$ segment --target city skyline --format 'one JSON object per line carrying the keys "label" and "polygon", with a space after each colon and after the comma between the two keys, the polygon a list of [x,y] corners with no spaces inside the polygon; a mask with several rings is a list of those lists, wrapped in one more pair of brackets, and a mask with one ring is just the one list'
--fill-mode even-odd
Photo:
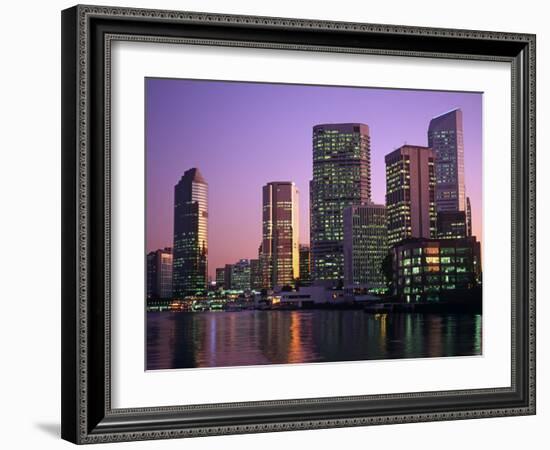
{"label": "city skyline", "polygon": [[[470,173],[469,166],[481,171],[481,95],[476,93],[457,93],[422,91],[407,91],[369,88],[352,88],[155,79],[147,79],[147,252],[171,245],[173,216],[165,205],[172,203],[174,185],[183,172],[193,167],[199,167],[209,185],[209,218],[208,257],[209,275],[215,278],[215,269],[244,258],[251,259],[257,258],[262,233],[261,220],[261,187],[274,180],[283,179],[295,182],[300,192],[300,244],[309,244],[309,182],[312,178],[312,130],[315,125],[331,121],[321,119],[331,114],[334,122],[366,123],[370,129],[371,140],[372,201],[384,204],[385,186],[384,156],[407,142],[415,146],[426,145],[428,125],[431,119],[451,109],[460,108],[473,114],[472,121],[464,110],[464,142],[467,195],[471,198],[474,235],[481,241],[481,178]],[[395,104],[396,96],[402,101],[399,109],[407,110],[404,100],[416,104],[416,113],[401,127],[394,110],[391,114],[379,104],[384,97],[388,104]],[[302,121],[310,124],[304,130],[287,123],[296,114],[292,106],[297,107]],[[263,117],[252,118],[247,106],[255,112],[260,105],[266,112]],[[318,111],[319,96],[330,111]],[[391,126],[394,132],[381,136],[379,131]],[[431,115],[420,127],[417,123],[419,117]],[[237,116],[235,110],[240,110],[246,117]],[[286,109],[282,107],[281,101],[287,102]],[[370,102],[378,106],[369,108]],[[423,100],[418,104],[419,93]]]}

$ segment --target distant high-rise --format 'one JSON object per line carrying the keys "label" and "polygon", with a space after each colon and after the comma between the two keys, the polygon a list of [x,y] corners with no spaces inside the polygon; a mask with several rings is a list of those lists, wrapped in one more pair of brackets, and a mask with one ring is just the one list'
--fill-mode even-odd
{"label": "distant high-rise", "polygon": [[221,268],[216,268],[215,275],[216,273],[216,287],[219,288],[224,288],[225,290],[225,267]]}
{"label": "distant high-rise", "polygon": [[382,262],[388,253],[386,217],[386,209],[385,205],[368,204],[364,205],[355,205],[348,207],[344,210],[344,286],[359,285],[364,285],[375,289],[384,287],[386,282],[382,269]]}
{"label": "distant high-rise", "polygon": [[231,265],[231,290],[245,291],[250,290],[251,286],[250,282],[251,278],[250,263],[248,259],[242,259],[235,263]]}
{"label": "distant high-rise", "polygon": [[224,268],[224,289],[228,290],[232,289],[232,275],[233,265],[231,264],[226,264]]}
{"label": "distant high-rise", "polygon": [[441,211],[437,213],[437,239],[454,239],[467,237],[467,219],[465,211]]}
{"label": "distant high-rise", "polygon": [[388,245],[391,246],[404,239],[412,237],[419,238],[436,238],[435,187],[434,155],[432,150],[427,147],[404,145],[385,156],[386,170],[386,201],[387,213]]}
{"label": "distant high-rise", "polygon": [[468,196],[466,199],[466,235],[468,236],[472,236],[472,216],[470,199]]}
{"label": "distant high-rise", "polygon": [[436,182],[435,191],[436,211],[465,211],[464,155],[463,130],[463,118],[461,109],[456,109],[433,118],[430,122],[428,130],[428,146],[433,149],[435,160],[435,174]]}
{"label": "distant high-rise", "polygon": [[298,190],[293,182],[271,182],[263,187],[262,236],[261,254],[260,258],[262,270],[262,285],[266,288],[272,288],[278,286],[293,285],[296,278],[299,278],[299,207]]}
{"label": "distant high-rise", "polygon": [[262,283],[261,267],[259,259],[250,259],[250,289],[255,290],[260,290],[263,288]]}
{"label": "distant high-rise", "polygon": [[308,286],[311,282],[311,256],[310,247],[306,245],[299,245],[299,253],[300,275],[300,286]]}
{"label": "distant high-rise", "polygon": [[312,266],[312,278],[315,283],[333,283],[343,281],[344,271],[343,240],[343,210],[348,206],[361,204],[370,201],[371,191],[370,156],[370,141],[369,126],[358,123],[347,123],[345,124],[328,124],[318,125],[313,128],[313,178],[310,183],[310,231]]}
{"label": "distant high-rise", "polygon": [[173,264],[172,249],[168,247],[166,248],[157,250],[147,254],[147,299],[167,299],[172,297],[172,278]]}
{"label": "distant high-rise", "polygon": [[174,190],[174,233],[173,256],[173,292],[175,297],[181,297],[201,291],[206,289],[208,280],[207,264],[208,244],[208,186],[200,171],[196,168],[192,168],[184,173]]}

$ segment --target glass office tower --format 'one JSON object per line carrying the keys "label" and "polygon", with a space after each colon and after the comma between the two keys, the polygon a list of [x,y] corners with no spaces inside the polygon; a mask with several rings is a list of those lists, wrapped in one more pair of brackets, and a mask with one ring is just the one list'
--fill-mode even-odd
{"label": "glass office tower", "polygon": [[343,238],[343,212],[346,207],[362,204],[371,200],[370,145],[369,126],[359,123],[344,123],[342,124],[326,124],[318,125],[313,128],[313,178],[310,183],[310,237],[312,264],[312,279],[315,284],[333,285],[339,282],[343,282],[344,272]]}
{"label": "glass office tower", "polygon": [[388,239],[388,245],[392,246],[400,241],[411,237],[418,238],[436,238],[435,185],[434,154],[430,148],[418,146],[404,145],[385,156],[386,170],[386,196]]}
{"label": "glass office tower", "polygon": [[173,295],[179,298],[199,292],[207,289],[208,277],[207,266],[208,244],[208,185],[200,172],[197,168],[192,168],[184,173],[174,190],[174,219],[173,264]]}
{"label": "glass office tower", "polygon": [[382,270],[382,262],[388,253],[386,217],[386,205],[367,204],[350,206],[344,210],[344,265],[345,269],[344,283],[345,287],[354,286],[364,286],[370,289],[380,289],[385,287],[386,280]]}
{"label": "glass office tower", "polygon": [[294,182],[270,182],[262,188],[262,243],[260,251],[260,262],[262,273],[262,283],[264,288],[273,288],[277,286],[292,286],[300,275],[299,266],[299,194]]}
{"label": "glass office tower", "polygon": [[436,180],[435,193],[436,208],[438,212],[443,211],[465,211],[464,151],[463,134],[463,118],[461,109],[456,109],[433,118],[430,122],[428,130],[428,146],[434,151],[435,163],[435,176]]}

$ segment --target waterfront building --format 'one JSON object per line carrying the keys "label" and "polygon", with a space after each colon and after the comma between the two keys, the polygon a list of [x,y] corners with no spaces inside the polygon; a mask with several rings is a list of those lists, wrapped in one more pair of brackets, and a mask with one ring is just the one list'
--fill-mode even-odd
{"label": "waterfront building", "polygon": [[437,238],[442,239],[463,238],[467,236],[467,223],[465,211],[441,211],[437,213]]}
{"label": "waterfront building", "polygon": [[147,300],[150,300],[156,298],[157,290],[156,282],[157,274],[157,260],[155,252],[149,252],[146,257],[146,296]]}
{"label": "waterfront building", "polygon": [[456,290],[468,290],[477,286],[480,278],[481,271],[480,244],[474,236],[460,239],[411,239],[403,241],[393,248],[394,294],[399,298],[407,302],[430,301],[437,301]]}
{"label": "waterfront building", "polygon": [[298,290],[294,291],[288,291],[274,292],[272,296],[272,302],[276,304],[279,303],[285,306],[294,306],[299,308],[317,305],[340,305],[354,301],[345,297],[345,292],[341,289],[328,289],[323,286],[318,285],[316,286],[312,286],[302,287]]}
{"label": "waterfront building", "polygon": [[248,259],[240,259],[239,261],[231,265],[231,284],[230,289],[240,291],[246,291],[250,290],[251,286],[251,278],[250,263]]}
{"label": "waterfront building", "polygon": [[258,259],[250,259],[250,289],[258,291],[262,289],[262,278],[260,260]]}
{"label": "waterfront building", "polygon": [[207,288],[208,275],[207,266],[208,244],[208,185],[197,167],[187,170],[176,185],[174,191],[174,222],[173,265],[173,293],[176,298],[194,294]]}
{"label": "waterfront building", "polygon": [[299,266],[299,195],[298,190],[293,182],[282,181],[284,182],[271,182],[262,187],[262,241],[260,258],[262,270],[262,287],[270,289],[279,286],[294,285],[296,279],[300,277]]}
{"label": "waterfront building", "polygon": [[369,204],[348,206],[343,212],[344,230],[344,286],[362,285],[374,291],[382,289],[387,285],[382,269],[382,262],[388,253],[386,217],[386,206],[371,203]]}
{"label": "waterfront building", "polygon": [[216,268],[216,287],[219,288],[225,288],[225,267],[221,268]]}
{"label": "waterfront building", "polygon": [[436,180],[435,191],[436,211],[465,211],[464,153],[463,132],[463,118],[461,109],[456,109],[433,118],[430,122],[428,130],[428,146],[433,149],[435,160],[435,176]]}
{"label": "waterfront building", "polygon": [[232,277],[233,265],[231,264],[226,264],[224,268],[224,289],[229,290],[232,288]]}
{"label": "waterfront building", "polygon": [[156,250],[147,254],[147,299],[168,299],[172,297],[172,274],[173,262],[172,249],[168,247]]}
{"label": "waterfront building", "polygon": [[434,155],[432,150],[428,147],[405,145],[385,156],[386,172],[386,201],[387,213],[388,245],[392,246],[404,239],[413,237],[422,238],[436,238],[435,180],[434,163]]}
{"label": "waterfront building", "polygon": [[468,196],[466,199],[466,235],[468,236],[472,236],[472,216],[470,199]]}
{"label": "waterfront building", "polygon": [[324,124],[313,126],[313,177],[310,183],[310,231],[312,279],[315,284],[335,285],[343,281],[344,275],[343,236],[343,211],[347,206],[363,204],[370,201],[371,193],[370,150],[370,137],[368,125],[359,123],[343,123],[339,124]]}
{"label": "waterfront building", "polygon": [[300,244],[299,249],[300,281],[300,286],[307,286],[311,284],[311,255],[310,246],[306,245]]}

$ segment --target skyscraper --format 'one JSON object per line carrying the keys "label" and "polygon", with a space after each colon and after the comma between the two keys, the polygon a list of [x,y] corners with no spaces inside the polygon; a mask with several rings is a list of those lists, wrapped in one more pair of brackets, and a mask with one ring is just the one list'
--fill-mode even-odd
{"label": "skyscraper", "polygon": [[233,265],[231,264],[226,264],[224,268],[224,289],[229,290],[233,289],[232,288],[232,280],[231,278],[233,269]]}
{"label": "skyscraper", "polygon": [[311,256],[310,247],[307,245],[299,245],[299,253],[300,275],[300,286],[306,286],[310,285],[311,281]]}
{"label": "skyscraper", "polygon": [[173,264],[172,249],[168,247],[166,248],[157,250],[147,254],[147,299],[167,299],[172,297],[172,272]]}
{"label": "skyscraper", "polygon": [[468,236],[472,236],[472,216],[470,199],[468,196],[466,199],[466,235]]}
{"label": "skyscraper", "polygon": [[261,290],[263,286],[262,287],[261,267],[259,259],[250,259],[250,289],[255,290]]}
{"label": "skyscraper", "polygon": [[412,237],[419,238],[435,238],[436,231],[435,189],[434,152],[428,147],[405,145],[385,156],[386,170],[386,196],[388,239],[388,245],[392,245],[404,239]]}
{"label": "skyscraper", "polygon": [[465,211],[464,160],[463,123],[462,112],[459,108],[438,116],[433,118],[430,122],[428,130],[428,146],[433,149],[435,160],[435,176],[436,180],[435,197],[437,211]]}
{"label": "skyscraper", "polygon": [[216,287],[225,289],[225,267],[221,268],[216,268],[215,275],[216,273]]}
{"label": "skyscraper", "polygon": [[323,284],[327,283],[331,284],[343,280],[344,270],[343,241],[343,210],[348,206],[361,204],[370,201],[371,190],[370,167],[370,143],[369,126],[358,123],[348,123],[346,124],[328,124],[318,125],[313,128],[313,178],[310,183],[310,233],[312,264],[312,278],[314,282]]}
{"label": "skyscraper", "polygon": [[293,285],[295,279],[299,277],[299,194],[294,182],[271,182],[262,187],[263,204],[262,214],[263,218],[262,229],[262,242],[260,259],[262,270],[262,283],[264,287],[271,288],[278,286]]}
{"label": "skyscraper", "polygon": [[207,289],[208,276],[207,267],[208,243],[208,186],[200,171],[196,168],[192,168],[184,173],[174,190],[174,233],[173,256],[173,286],[174,296],[181,297]]}
{"label": "skyscraper", "polygon": [[348,206],[344,211],[344,286],[359,285],[365,285],[372,289],[384,288],[386,280],[382,271],[382,262],[388,253],[386,218],[386,209],[385,205],[368,204]]}
{"label": "skyscraper", "polygon": [[231,265],[231,289],[234,290],[245,291],[250,290],[251,273],[250,268],[250,264],[248,259],[242,259],[235,263]]}
{"label": "skyscraper", "polygon": [[467,219],[465,211],[441,211],[437,213],[437,239],[454,239],[467,237]]}

